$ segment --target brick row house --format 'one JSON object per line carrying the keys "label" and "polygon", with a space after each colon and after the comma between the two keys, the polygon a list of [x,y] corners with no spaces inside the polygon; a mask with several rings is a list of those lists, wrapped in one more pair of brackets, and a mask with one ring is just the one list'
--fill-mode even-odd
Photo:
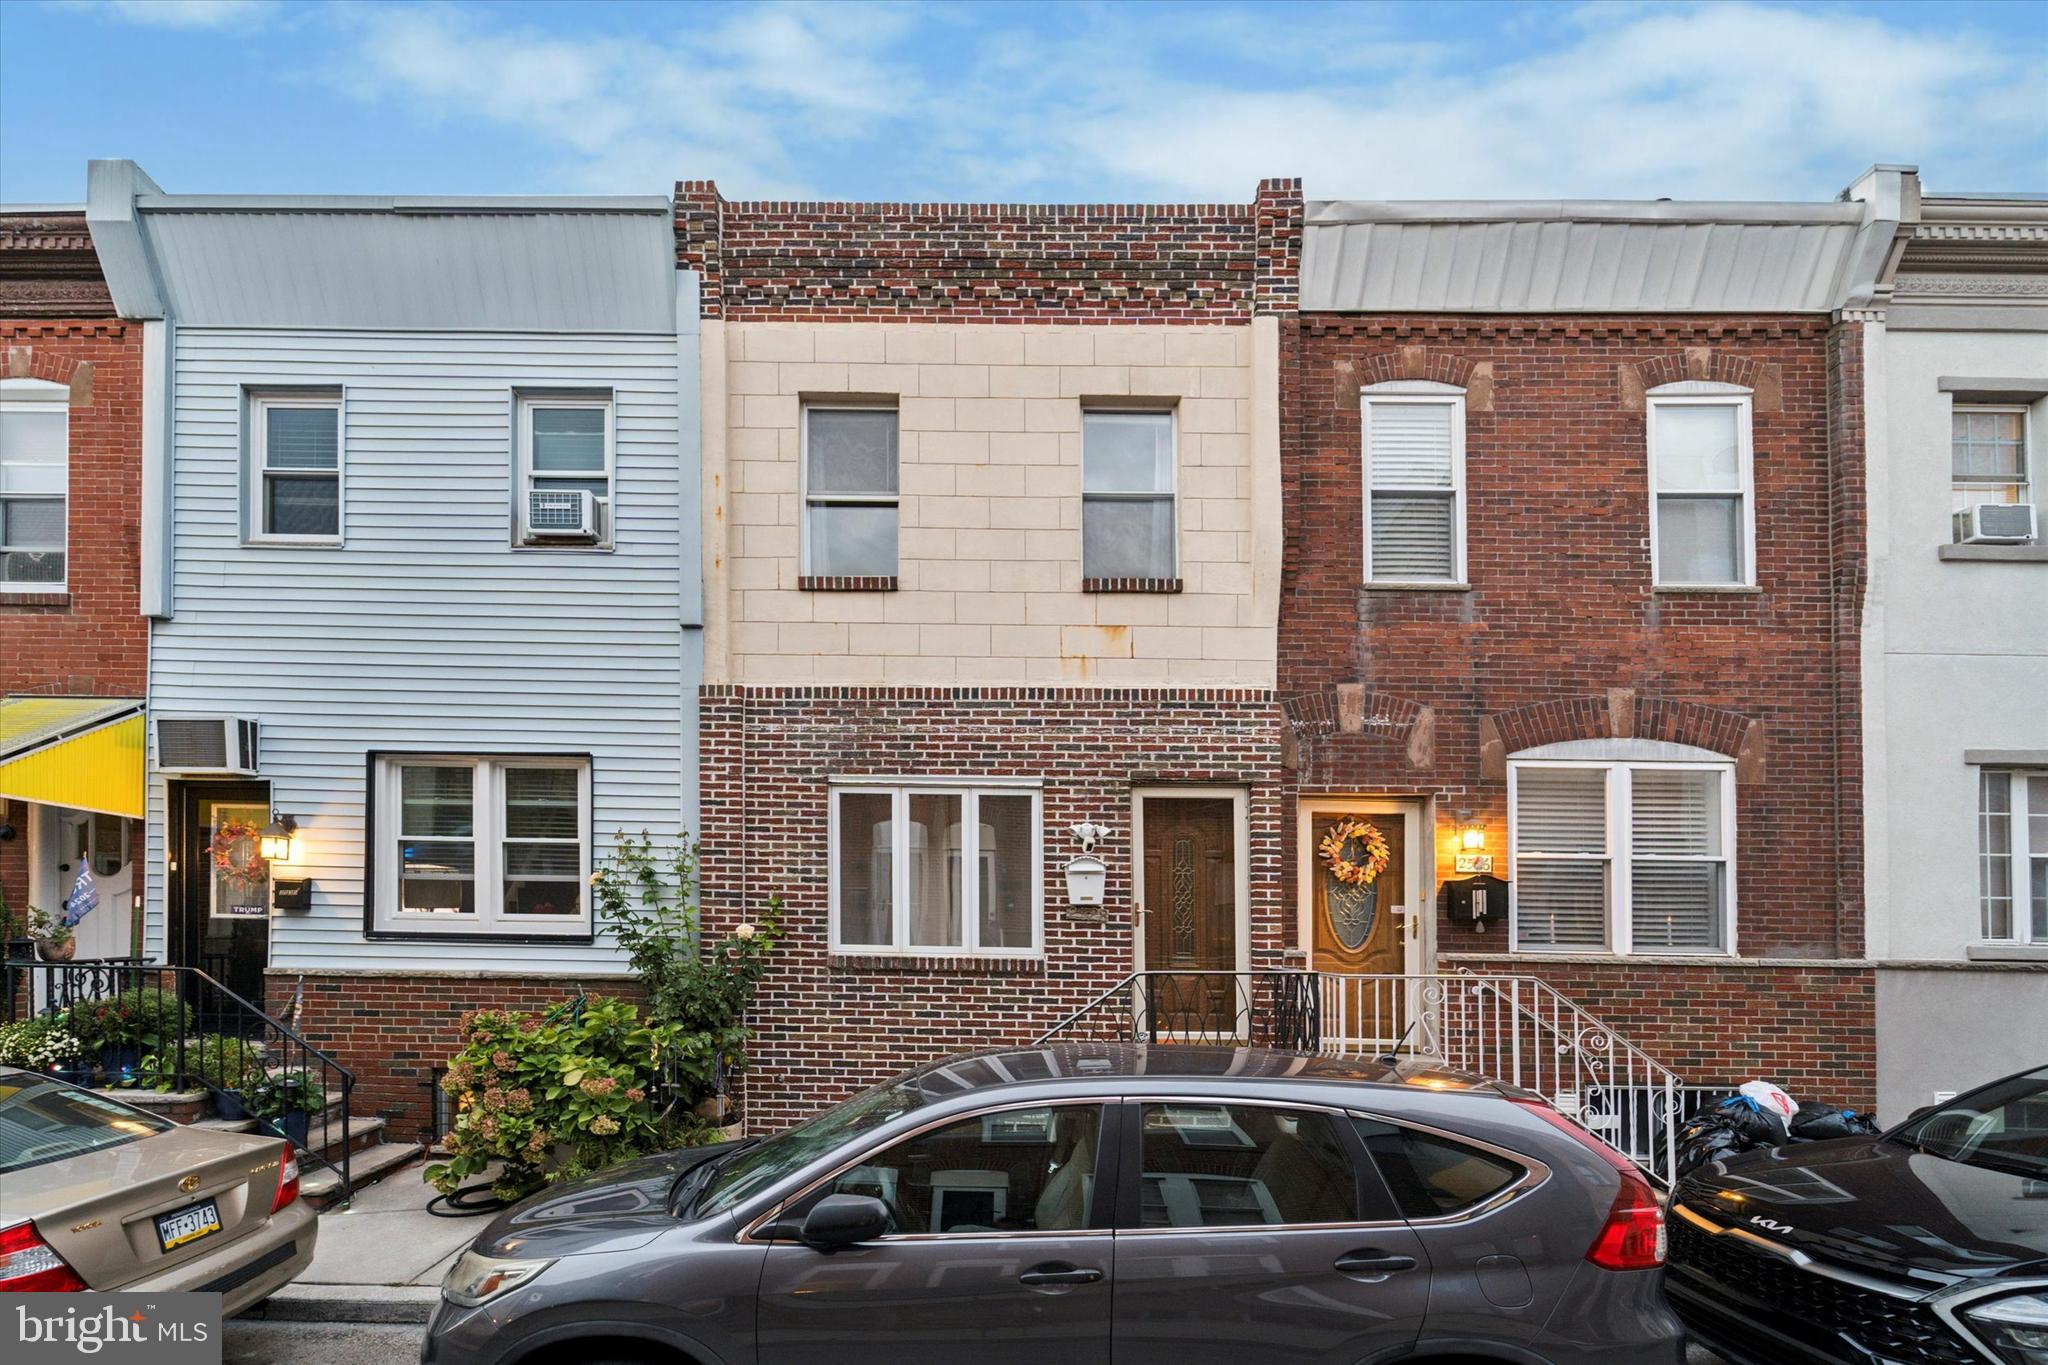
{"label": "brick row house", "polygon": [[[1049,206],[727,203],[708,182],[677,186],[678,260],[703,274],[702,406],[706,520],[701,865],[708,924],[728,928],[779,895],[787,936],[762,996],[746,1106],[753,1121],[773,1127],[919,1060],[952,1050],[1031,1037],[1149,961],[1243,970],[1279,963],[1287,930],[1279,883],[1282,777],[1274,726],[1275,608],[1280,588],[1278,318],[1291,304],[1295,189],[1270,181],[1245,205]],[[1091,843],[1107,874],[1100,904],[1069,897],[1065,869]]]}
{"label": "brick row house", "polygon": [[139,944],[143,716],[148,626],[138,603],[138,516],[141,482],[143,330],[117,316],[80,205],[11,207],[0,211],[0,894],[20,934],[30,905],[72,922],[77,954],[94,957],[129,956]]}

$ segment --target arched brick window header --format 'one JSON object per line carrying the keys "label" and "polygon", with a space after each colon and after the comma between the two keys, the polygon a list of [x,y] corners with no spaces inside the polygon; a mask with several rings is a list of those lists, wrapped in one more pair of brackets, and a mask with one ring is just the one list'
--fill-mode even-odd
{"label": "arched brick window header", "polygon": [[1691,381],[1733,385],[1752,391],[1754,412],[1773,413],[1782,408],[1782,387],[1779,365],[1712,347],[1689,347],[1619,366],[1622,398],[1626,409],[1642,411],[1646,392],[1663,386]]}
{"label": "arched brick window header", "polygon": [[1591,739],[1640,738],[1706,750],[1736,760],[1738,782],[1752,782],[1764,777],[1764,722],[1739,712],[1667,697],[1638,695],[1631,689],[1612,689],[1605,695],[1583,696],[1538,703],[1489,715],[1481,721],[1482,770],[1486,777],[1504,776],[1506,755],[1552,744]]}
{"label": "arched brick window header", "polygon": [[0,369],[0,378],[21,380],[32,379],[64,386],[69,392],[69,402],[72,407],[90,406],[92,394],[93,364],[49,347],[9,345],[6,350],[4,369]]}

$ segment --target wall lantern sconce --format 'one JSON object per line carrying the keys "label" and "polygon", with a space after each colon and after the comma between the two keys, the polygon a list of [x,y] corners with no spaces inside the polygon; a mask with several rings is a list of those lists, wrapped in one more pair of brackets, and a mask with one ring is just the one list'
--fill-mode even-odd
{"label": "wall lantern sconce", "polygon": [[1486,834],[1484,825],[1468,810],[1456,812],[1458,831],[1455,844],[1455,870],[1460,874],[1492,874],[1494,858],[1485,852]]}
{"label": "wall lantern sconce", "polygon": [[275,863],[289,863],[292,859],[294,838],[297,826],[296,818],[273,810],[272,820],[261,832],[259,838],[259,851],[265,861]]}
{"label": "wall lantern sconce", "polygon": [[1107,865],[1093,853],[1095,844],[1109,835],[1108,827],[1084,821],[1070,827],[1070,831],[1082,845],[1083,853],[1066,862],[1065,871],[1069,905],[1076,907],[1101,907],[1104,903]]}

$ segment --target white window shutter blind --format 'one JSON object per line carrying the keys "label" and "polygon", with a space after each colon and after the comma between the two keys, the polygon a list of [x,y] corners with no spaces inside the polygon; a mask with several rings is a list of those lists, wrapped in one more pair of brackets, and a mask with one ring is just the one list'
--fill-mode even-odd
{"label": "white window shutter blind", "polygon": [[1638,951],[1710,951],[1722,948],[1724,848],[1721,826],[1721,774],[1703,771],[1665,771],[1638,769],[1631,774],[1631,934]]}
{"label": "white window shutter blind", "polygon": [[1437,488],[1448,490],[1453,487],[1453,406],[1448,403],[1373,403],[1370,416],[1369,451],[1372,488]]}
{"label": "white window shutter blind", "polygon": [[1599,769],[1555,768],[1525,768],[1518,773],[1517,800],[1518,843],[1521,850],[1542,853],[1605,853],[1607,844],[1606,771]]}
{"label": "white window shutter blind", "polygon": [[1598,949],[1606,946],[1607,900],[1607,864],[1600,860],[1530,861],[1521,863],[1516,880],[1518,945],[1519,949],[1568,948]]}
{"label": "white window shutter blind", "polygon": [[1608,895],[1606,772],[1600,769],[1526,768],[1518,772],[1516,788],[1516,852],[1540,856],[1518,858],[1515,870],[1517,946],[1524,949],[1602,948],[1607,945]]}
{"label": "white window shutter blind", "polygon": [[1415,496],[1374,493],[1371,510],[1372,570],[1376,579],[1448,579],[1454,572],[1454,503],[1448,495]]}

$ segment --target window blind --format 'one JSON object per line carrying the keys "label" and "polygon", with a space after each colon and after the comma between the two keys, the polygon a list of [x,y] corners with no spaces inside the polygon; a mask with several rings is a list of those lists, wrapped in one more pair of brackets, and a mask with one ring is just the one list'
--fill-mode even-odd
{"label": "window blind", "polygon": [[1446,490],[1453,488],[1453,409],[1450,403],[1376,403],[1371,406],[1369,432],[1369,461],[1373,488],[1438,488]]}

